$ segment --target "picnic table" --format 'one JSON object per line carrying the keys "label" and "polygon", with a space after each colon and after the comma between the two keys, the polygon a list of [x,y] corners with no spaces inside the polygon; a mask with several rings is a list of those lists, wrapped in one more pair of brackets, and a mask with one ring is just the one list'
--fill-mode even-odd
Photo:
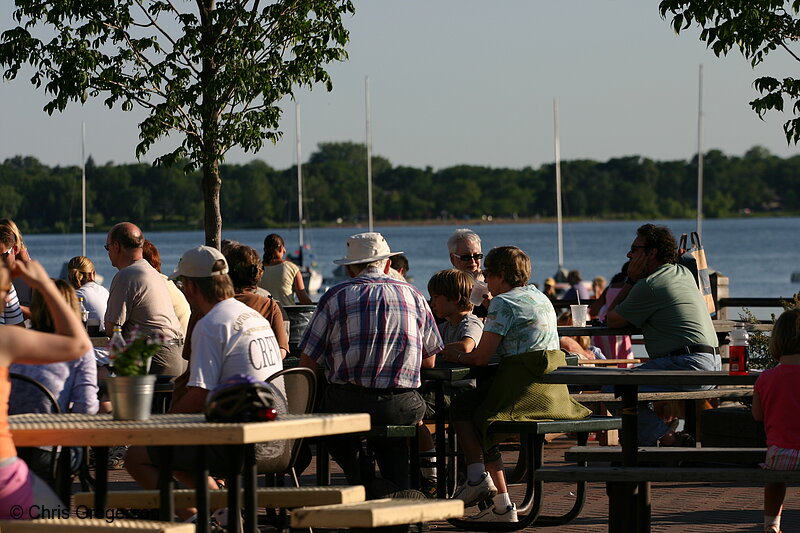
{"label": "picnic table", "polygon": [[[723,385],[754,385],[759,373],[751,373],[743,375],[731,375],[727,372],[707,371],[670,371],[664,370],[572,367],[562,367],[542,377],[544,382],[572,385],[613,385],[617,396],[621,397],[622,439],[622,462],[624,467],[635,467],[638,462],[637,452],[638,396],[639,386],[646,385],[662,386]],[[637,504],[635,492],[636,483],[619,483],[609,491],[609,531],[618,532],[649,531],[649,482],[641,482],[639,490],[640,508]]]}
{"label": "picnic table", "polygon": [[[96,460],[96,479],[95,510],[101,518],[105,509],[108,484],[106,460],[108,447],[120,445],[147,446],[160,446],[163,451],[162,457],[167,467],[171,462],[172,446],[199,446],[201,450],[210,445],[230,445],[233,456],[240,458],[234,464],[244,462],[243,481],[244,489],[245,531],[257,532],[256,507],[255,443],[365,431],[370,429],[370,417],[365,414],[285,415],[276,421],[245,423],[207,423],[203,414],[157,414],[144,421],[114,421],[110,414],[15,414],[9,417],[10,430],[16,446],[91,446],[95,448]],[[173,494],[174,484],[171,475],[171,468],[165,467],[161,469],[159,483],[162,520],[171,521],[174,514]],[[209,516],[208,466],[205,454],[201,452],[201,462],[198,466],[196,497],[199,516]],[[228,505],[231,510],[242,508],[237,469],[228,475]],[[197,532],[208,532],[209,521],[199,520],[197,526]],[[236,533],[239,529],[239,521],[234,519],[229,526]]]}

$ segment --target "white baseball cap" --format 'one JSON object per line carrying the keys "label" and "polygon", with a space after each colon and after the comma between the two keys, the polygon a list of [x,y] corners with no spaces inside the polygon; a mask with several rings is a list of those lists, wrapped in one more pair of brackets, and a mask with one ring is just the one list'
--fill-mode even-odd
{"label": "white baseball cap", "polygon": [[[215,248],[207,246],[199,246],[199,247],[188,250],[181,257],[170,278],[174,280],[181,276],[193,278],[201,278],[227,274],[228,270],[227,262],[221,252]],[[214,266],[217,260],[221,260],[225,262],[225,267],[220,270],[214,270]]]}

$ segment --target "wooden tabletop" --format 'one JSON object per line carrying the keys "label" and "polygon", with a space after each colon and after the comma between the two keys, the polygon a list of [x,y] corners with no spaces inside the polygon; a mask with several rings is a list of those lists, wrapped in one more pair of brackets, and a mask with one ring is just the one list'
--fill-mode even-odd
{"label": "wooden tabletop", "polygon": [[15,445],[23,447],[55,445],[78,446],[159,445],[191,445],[244,444],[305,437],[321,436],[366,431],[370,430],[370,416],[365,414],[282,415],[280,419],[269,422],[239,423],[207,423],[203,414],[154,414],[148,421],[114,421],[109,413],[92,415],[69,413],[65,414],[22,414],[9,416],[9,426]]}
{"label": "wooden tabletop", "polygon": [[[558,326],[558,332],[559,336],[602,336],[625,335],[641,335],[642,333],[640,328],[632,326],[623,328],[613,328],[606,326],[593,326],[587,325],[586,327]],[[744,325],[746,330],[751,331],[771,331],[773,324],[750,324],[739,321],[727,320],[712,320],[716,333],[727,333],[731,331],[735,325]]]}
{"label": "wooden tabletop", "polygon": [[696,371],[684,370],[678,371],[668,370],[604,368],[570,367],[561,367],[542,377],[542,382],[552,383],[583,385],[685,385],[693,386],[702,385],[753,385],[758,377],[759,373],[751,373],[743,375],[732,375],[724,371]]}

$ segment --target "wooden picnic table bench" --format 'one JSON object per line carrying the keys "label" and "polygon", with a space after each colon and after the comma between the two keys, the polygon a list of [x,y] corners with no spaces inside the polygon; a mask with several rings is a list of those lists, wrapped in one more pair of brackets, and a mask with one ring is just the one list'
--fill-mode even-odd
{"label": "wooden picnic table bench", "polygon": [[293,511],[291,518],[291,527],[296,528],[348,528],[352,530],[385,528],[393,526],[406,525],[463,516],[464,510],[462,501],[455,499],[416,500],[412,499],[380,499],[351,504],[347,504],[300,508]]}
{"label": "wooden picnic table bench", "polygon": [[[689,463],[753,464],[764,461],[766,448],[761,447],[739,448],[705,447],[698,448],[686,447],[638,447],[637,452],[638,460],[645,463],[658,463],[666,465],[673,465]],[[622,462],[622,450],[620,446],[573,446],[565,452],[564,457],[565,461],[574,463],[589,462],[605,462],[618,463]]]}
{"label": "wooden picnic table bench", "polygon": [[102,518],[53,518],[29,520],[0,520],[0,530],[4,533],[44,533],[67,532],[94,533],[116,532],[129,533],[194,533],[196,528],[195,524],[166,522],[143,520],[116,519],[112,521]]}
{"label": "wooden picnic table bench", "polygon": [[573,507],[562,516],[544,516],[540,514],[545,490],[537,472],[543,465],[543,449],[546,435],[556,433],[575,433],[579,444],[585,445],[588,439],[588,433],[620,428],[622,424],[620,417],[591,416],[585,419],[538,421],[497,421],[492,423],[489,431],[493,434],[520,434],[520,456],[515,470],[507,476],[508,484],[523,480],[526,486],[523,501],[518,505],[519,523],[501,523],[468,521],[461,519],[452,519],[448,521],[458,528],[473,531],[509,531],[523,529],[533,524],[540,526],[552,526],[565,524],[573,519],[581,512],[585,499],[586,482],[577,482]]}
{"label": "wooden picnic table bench", "polygon": [[[543,467],[536,472],[536,477],[542,481],[555,482],[595,482],[618,483],[667,482],[707,482],[730,483],[759,483],[773,482],[800,483],[800,471],[787,471],[767,470],[755,467],[745,468],[704,467],[696,468],[691,467],[667,468],[662,467],[582,466],[569,466]],[[609,496],[613,498],[613,491],[609,491]]]}

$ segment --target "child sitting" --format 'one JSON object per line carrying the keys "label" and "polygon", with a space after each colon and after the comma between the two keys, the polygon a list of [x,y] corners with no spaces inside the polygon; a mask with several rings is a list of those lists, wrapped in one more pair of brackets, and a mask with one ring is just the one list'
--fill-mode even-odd
{"label": "child sitting", "polygon": [[[764,372],[755,383],[752,408],[752,413],[755,420],[764,422],[768,448],[762,468],[777,470],[800,470],[800,419],[796,415],[800,407],[800,389],[796,386],[800,381],[800,309],[795,308],[786,311],[779,317],[773,329],[770,342],[770,351],[773,358],[779,361],[779,365]],[[780,532],[780,520],[786,489],[786,483],[765,483],[764,496],[764,533]]]}
{"label": "child sitting", "polygon": [[476,316],[472,314],[473,305],[469,302],[469,298],[473,283],[473,278],[464,272],[454,269],[439,271],[428,281],[428,288],[431,298],[431,308],[436,317],[445,320],[438,325],[440,333],[445,344],[442,354],[463,352],[470,353],[479,342],[483,331],[483,322]]}
{"label": "child sitting", "polygon": [[[480,340],[483,330],[483,321],[472,313],[473,305],[468,301],[473,285],[473,276],[455,269],[438,271],[428,282],[428,291],[430,295],[431,308],[437,319],[443,319],[438,325],[440,334],[445,344],[442,354],[450,353],[454,354],[471,352]],[[437,472],[434,466],[429,462],[422,469],[423,479],[422,490],[429,496],[435,496]],[[461,390],[475,387],[474,380],[463,380],[444,384],[445,404],[449,409],[449,400],[454,390]],[[425,425],[421,424],[419,434],[419,450],[423,453],[430,453],[434,451],[434,444],[430,432]],[[433,392],[426,390],[423,395],[426,401],[426,419],[433,418],[435,404]]]}

